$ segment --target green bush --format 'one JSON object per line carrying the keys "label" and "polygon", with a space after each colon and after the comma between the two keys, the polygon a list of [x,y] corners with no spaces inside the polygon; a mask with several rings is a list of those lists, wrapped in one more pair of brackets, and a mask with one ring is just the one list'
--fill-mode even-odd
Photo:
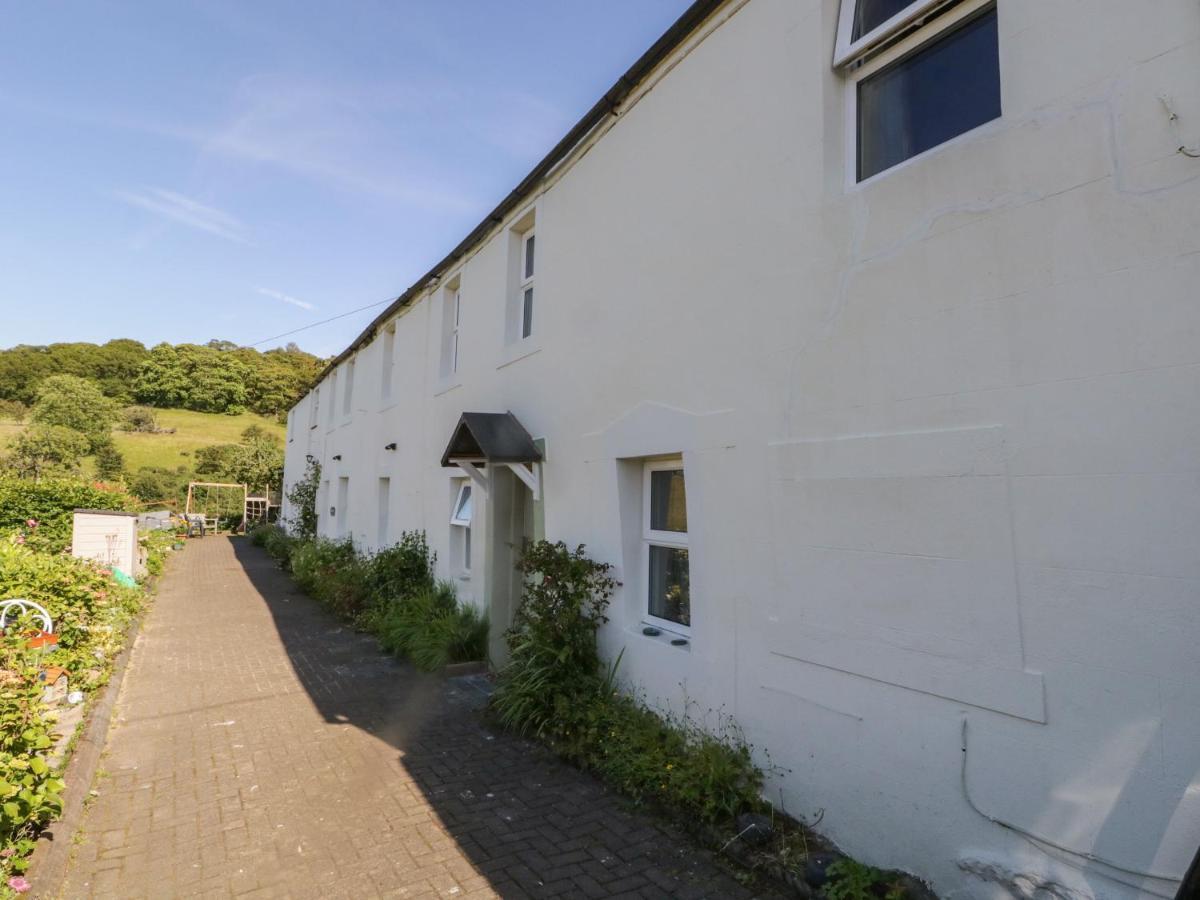
{"label": "green bush", "polygon": [[45,753],[52,745],[51,726],[43,710],[38,673],[39,653],[25,649],[25,637],[10,630],[10,634],[0,637],[0,845],[5,851],[1,870],[6,874],[24,872],[38,831],[62,812],[61,794],[66,785],[51,770],[45,759]]}
{"label": "green bush", "polygon": [[586,556],[582,545],[572,551],[563,543],[542,541],[530,543],[517,566],[526,577],[525,591],[507,636],[511,659],[502,674],[493,702],[503,724],[523,733],[544,734],[562,703],[569,703],[582,692],[595,689],[601,667],[596,642],[597,628],[608,620],[605,612],[617,583],[610,575],[611,565],[595,562]]}
{"label": "green bush", "polygon": [[74,509],[124,510],[130,506],[130,498],[122,492],[101,489],[83,482],[71,480],[43,480],[38,482],[0,477],[0,533],[26,527],[29,520],[38,522],[37,537],[48,549],[59,551],[70,545]]}
{"label": "green bush", "polygon": [[89,692],[106,682],[112,661],[121,647],[128,624],[141,606],[140,591],[115,584],[110,573],[93,563],[38,549],[37,527],[29,527],[0,538],[0,599],[25,598],[41,604],[50,615],[60,642],[49,652],[31,652],[25,649],[28,633],[39,630],[42,624],[30,618],[6,623],[6,636],[0,638],[0,872],[6,875],[24,871],[37,831],[60,812],[63,784],[50,770],[45,757],[55,737],[43,715],[37,676],[39,667],[60,666],[68,670],[71,689]]}
{"label": "green bush", "polygon": [[566,759],[594,772],[638,802],[656,802],[694,820],[712,823],[726,821],[742,811],[760,807],[763,777],[737,725],[725,717],[710,731],[689,718],[663,715],[616,689],[616,671],[620,661],[603,671],[596,646],[596,630],[607,620],[605,612],[615,585],[609,566],[588,559],[582,546],[571,552],[563,543],[538,542],[529,546],[519,566],[527,580],[524,594],[508,636],[510,656],[491,702],[500,722],[518,731],[539,736]]}
{"label": "green bush", "polygon": [[386,602],[416,595],[433,589],[435,585],[435,567],[437,556],[428,546],[424,531],[405,531],[396,545],[378,551],[369,558],[368,590],[374,602]]}
{"label": "green bush", "polygon": [[417,593],[376,606],[360,620],[360,624],[378,637],[384,649],[399,656],[407,657],[419,668],[432,672],[450,663],[482,660],[486,658],[488,627],[487,616],[472,605],[459,603],[454,585],[443,581]]}
{"label": "green bush", "polygon": [[297,539],[304,541],[315,541],[318,522],[318,514],[316,503],[321,473],[321,464],[315,457],[307,455],[304,475],[287,490],[287,498],[296,514],[285,523]]}
{"label": "green bush", "polygon": [[351,617],[359,613],[367,606],[369,565],[356,554],[352,543],[348,540],[318,540],[299,543],[291,557],[291,568],[297,584],[307,593],[339,615]]}

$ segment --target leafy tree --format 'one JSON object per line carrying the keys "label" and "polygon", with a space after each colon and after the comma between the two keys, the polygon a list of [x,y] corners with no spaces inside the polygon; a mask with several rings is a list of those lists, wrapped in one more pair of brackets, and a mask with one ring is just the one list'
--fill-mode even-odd
{"label": "leafy tree", "polygon": [[140,402],[159,407],[172,408],[185,408],[189,393],[189,381],[176,348],[169,344],[163,343],[155,346],[150,352],[149,358],[143,362],[134,385],[135,398]]}
{"label": "leafy tree", "polygon": [[266,488],[278,490],[282,480],[284,457],[283,449],[274,438],[251,439],[238,444],[213,445],[197,451],[196,473],[220,481],[242,484],[258,489]]}
{"label": "leafy tree", "polygon": [[186,493],[189,477],[186,468],[182,467],[175,470],[161,467],[142,467],[128,479],[128,490],[140,500],[150,502],[182,499]]}
{"label": "leafy tree", "polygon": [[93,450],[96,460],[96,475],[102,481],[119,481],[124,475],[124,459],[111,437],[106,436],[97,443],[93,443]]}
{"label": "leafy tree", "polygon": [[64,427],[85,435],[93,447],[108,433],[116,417],[116,406],[109,398],[105,397],[94,383],[72,375],[53,375],[43,380],[38,390],[38,398],[31,411],[30,419],[33,424]]}
{"label": "leafy tree", "polygon": [[145,406],[129,406],[122,411],[119,427],[121,431],[154,433],[158,430],[156,414],[153,408]]}
{"label": "leafy tree", "polygon": [[23,422],[28,412],[28,407],[21,401],[0,399],[0,420],[6,420],[18,423]]}
{"label": "leafy tree", "polygon": [[26,429],[11,442],[9,452],[4,459],[4,466],[19,477],[37,481],[49,477],[67,477],[78,476],[80,469],[80,460],[88,453],[90,444],[88,437],[75,430],[59,425],[35,424]]}

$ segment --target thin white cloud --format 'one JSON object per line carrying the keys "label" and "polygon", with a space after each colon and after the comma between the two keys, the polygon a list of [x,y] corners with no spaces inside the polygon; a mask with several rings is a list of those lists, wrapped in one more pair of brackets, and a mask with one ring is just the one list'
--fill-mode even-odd
{"label": "thin white cloud", "polygon": [[243,224],[231,215],[175,192],[158,188],[149,188],[138,191],[117,190],[111,193],[116,199],[164,218],[238,243],[249,244]]}
{"label": "thin white cloud", "polygon": [[317,308],[314,304],[302,300],[282,292],[267,288],[261,287],[256,289],[259,294],[293,305],[305,310],[311,311]]}

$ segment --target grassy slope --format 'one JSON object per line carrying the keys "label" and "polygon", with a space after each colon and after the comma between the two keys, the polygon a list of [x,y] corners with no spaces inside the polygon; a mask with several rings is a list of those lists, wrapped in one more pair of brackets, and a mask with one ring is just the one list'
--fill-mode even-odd
{"label": "grassy slope", "polygon": [[[136,472],[139,468],[153,466],[175,469],[182,465],[191,470],[196,450],[207,445],[238,442],[241,432],[254,423],[283,437],[286,428],[277,422],[251,413],[234,416],[178,410],[156,410],[159,428],[176,428],[175,434],[131,434],[118,431],[113,432],[114,441],[125,459],[125,467],[128,472]],[[19,433],[23,426],[8,422],[0,422],[0,446],[7,444],[9,439]]]}

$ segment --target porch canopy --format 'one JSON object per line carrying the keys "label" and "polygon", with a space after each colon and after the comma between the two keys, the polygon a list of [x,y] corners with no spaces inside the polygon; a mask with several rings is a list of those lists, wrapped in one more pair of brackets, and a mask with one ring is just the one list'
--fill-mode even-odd
{"label": "porch canopy", "polygon": [[510,468],[533,492],[536,498],[540,500],[540,479],[537,464],[542,461],[542,455],[528,432],[511,412],[501,413],[464,412],[457,423],[441,461],[442,467],[462,469],[486,494],[486,482],[476,466],[483,463]]}
{"label": "porch canopy", "polygon": [[456,426],[442,459],[442,467],[455,467],[459,460],[477,462],[500,463],[531,463],[540,462],[542,457],[531,436],[511,412],[501,413],[464,412]]}

